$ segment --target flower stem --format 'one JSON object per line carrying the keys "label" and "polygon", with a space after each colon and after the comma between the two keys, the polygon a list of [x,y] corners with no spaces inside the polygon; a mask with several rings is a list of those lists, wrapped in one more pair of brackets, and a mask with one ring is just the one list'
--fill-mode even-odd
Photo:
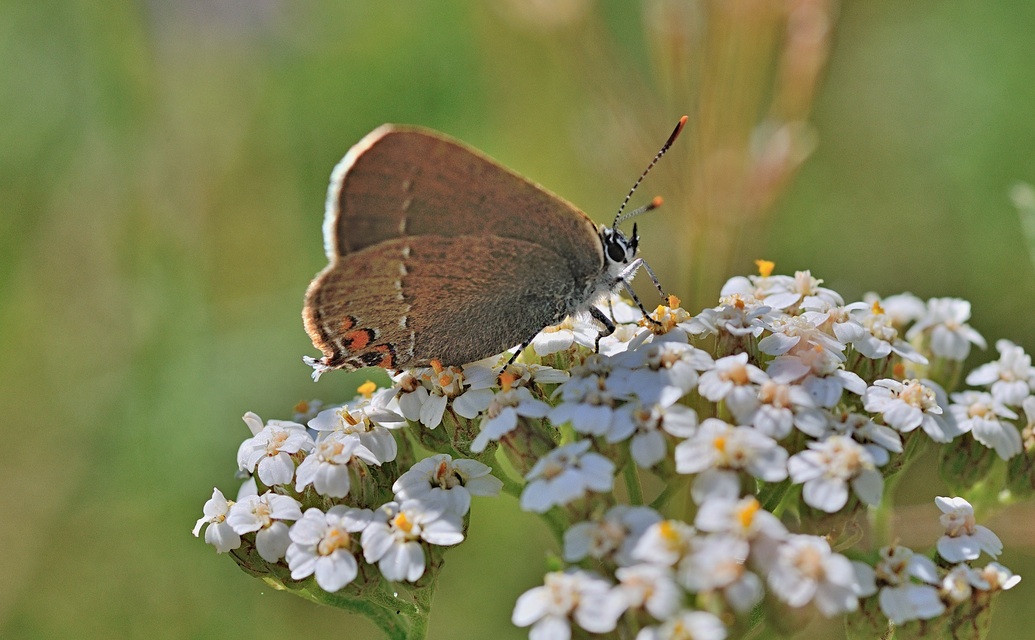
{"label": "flower stem", "polygon": [[877,546],[884,546],[890,544],[893,540],[893,524],[894,500],[898,486],[912,462],[916,460],[923,452],[925,439],[918,429],[910,433],[906,442],[899,466],[886,476],[883,494],[880,504],[871,511],[871,525]]}
{"label": "flower stem", "polygon": [[643,504],[643,495],[637,468],[633,461],[629,458],[624,466],[623,471],[624,480],[628,491],[629,503],[638,506]]}

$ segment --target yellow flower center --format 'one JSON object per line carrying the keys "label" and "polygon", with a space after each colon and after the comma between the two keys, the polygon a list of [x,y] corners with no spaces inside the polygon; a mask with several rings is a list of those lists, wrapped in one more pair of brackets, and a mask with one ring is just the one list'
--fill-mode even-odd
{"label": "yellow flower center", "polygon": [[377,385],[373,382],[368,380],[364,383],[358,387],[357,392],[361,395],[368,399],[370,399],[377,388]]}
{"label": "yellow flower center", "polygon": [[756,499],[752,497],[741,507],[737,510],[737,517],[742,528],[748,529],[753,522],[754,516],[760,509],[760,504]]}
{"label": "yellow flower center", "polygon": [[403,532],[409,534],[413,528],[414,524],[411,520],[409,520],[404,512],[400,512],[393,518],[392,523],[394,527]]}
{"label": "yellow flower center", "polygon": [[327,556],[332,554],[339,549],[350,550],[352,541],[349,533],[340,529],[334,528],[327,533],[317,546],[317,552],[322,556]]}
{"label": "yellow flower center", "polygon": [[755,263],[759,271],[759,275],[763,277],[769,277],[772,273],[775,267],[775,262],[762,259],[755,259]]}
{"label": "yellow flower center", "polygon": [[725,379],[739,385],[745,385],[749,383],[749,375],[747,367],[741,364],[735,364],[732,368],[728,369],[720,374]]}
{"label": "yellow flower center", "polygon": [[969,406],[968,413],[969,417],[984,417],[992,413],[991,408],[984,403],[980,402],[977,402]]}

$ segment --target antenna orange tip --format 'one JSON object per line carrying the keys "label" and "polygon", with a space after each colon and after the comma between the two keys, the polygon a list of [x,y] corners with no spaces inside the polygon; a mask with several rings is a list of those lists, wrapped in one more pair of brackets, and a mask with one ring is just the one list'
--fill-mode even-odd
{"label": "antenna orange tip", "polygon": [[684,114],[680,119],[665,145],[663,147],[667,149],[676,139],[684,127],[688,120],[688,116]]}

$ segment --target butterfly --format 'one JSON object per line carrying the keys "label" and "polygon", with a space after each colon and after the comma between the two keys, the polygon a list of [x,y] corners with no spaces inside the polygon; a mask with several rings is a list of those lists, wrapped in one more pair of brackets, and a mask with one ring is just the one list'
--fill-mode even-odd
{"label": "butterfly", "polygon": [[331,369],[353,370],[372,366],[395,370],[430,365],[434,360],[446,366],[465,364],[499,354],[519,344],[523,349],[540,330],[575,314],[588,312],[603,325],[605,336],[615,329],[611,320],[594,305],[615,291],[626,286],[644,263],[637,255],[639,240],[635,225],[629,237],[617,228],[622,221],[660,204],[660,197],[647,206],[622,215],[623,208],[642,179],[675,140],[687,119],[684,115],[661,150],[634,185],[611,225],[598,225],[575,206],[509,170],[477,150],[437,132],[419,127],[383,125],[355,144],[333,170],[328,191],[323,232],[328,265],[309,283],[302,313],[306,331],[323,357],[305,359],[314,369],[314,378]]}

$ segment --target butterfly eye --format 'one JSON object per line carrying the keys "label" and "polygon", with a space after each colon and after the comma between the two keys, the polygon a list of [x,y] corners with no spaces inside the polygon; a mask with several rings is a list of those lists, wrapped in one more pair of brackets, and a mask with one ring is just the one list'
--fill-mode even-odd
{"label": "butterfly eye", "polygon": [[615,262],[623,262],[626,258],[626,250],[625,243],[617,238],[610,238],[607,244],[607,254],[610,261]]}

